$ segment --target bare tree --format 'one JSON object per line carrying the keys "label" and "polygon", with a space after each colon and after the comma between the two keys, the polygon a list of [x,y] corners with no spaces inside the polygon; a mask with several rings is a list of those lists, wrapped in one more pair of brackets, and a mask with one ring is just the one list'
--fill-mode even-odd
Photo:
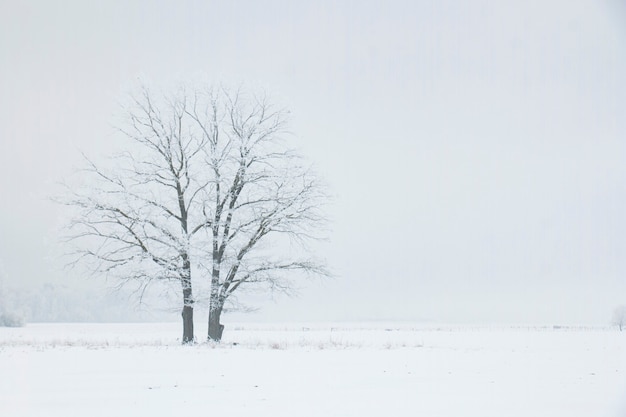
{"label": "bare tree", "polygon": [[77,260],[91,260],[94,271],[120,278],[124,281],[136,281],[144,288],[155,279],[179,282],[182,293],[183,344],[194,341],[193,316],[192,265],[195,257],[193,241],[205,225],[202,196],[209,183],[204,162],[204,154],[207,138],[191,130],[185,120],[188,113],[188,101],[183,92],[156,103],[146,88],[132,98],[125,125],[120,129],[130,141],[128,150],[113,157],[110,168],[105,169],[87,160],[87,166],[81,173],[86,180],[83,187],[70,189],[71,196],[66,203],[79,209],[70,225],[70,239],[76,243]]}
{"label": "bare tree", "polygon": [[325,220],[319,209],[324,199],[323,188],[297,154],[286,147],[284,138],[288,112],[273,107],[265,97],[223,90],[195,89],[189,94],[183,89],[172,95],[158,98],[143,87],[126,112],[126,122],[120,130],[130,141],[129,149],[113,158],[111,166],[105,169],[88,160],[84,175],[84,187],[70,187],[71,197],[64,202],[79,209],[70,226],[70,238],[76,245],[77,261],[91,260],[94,271],[137,283],[143,288],[155,280],[178,282],[182,291],[183,344],[193,342],[193,305],[203,297],[194,297],[191,275],[203,277],[209,283],[209,340],[220,341],[223,330],[220,318],[227,302],[233,302],[235,290],[254,284],[264,284],[271,290],[290,291],[290,281],[300,273],[326,274],[324,267],[291,243],[302,244],[317,237],[319,227]]}
{"label": "bare tree", "polygon": [[252,96],[240,93],[230,94],[223,92],[211,97],[210,109],[194,112],[191,116],[198,126],[207,127],[208,148],[207,163],[214,175],[205,210],[209,215],[206,222],[211,241],[210,254],[211,259],[208,340],[221,340],[223,329],[220,318],[225,305],[239,288],[252,285],[264,285],[273,290],[290,291],[290,278],[302,273],[327,274],[324,266],[308,256],[301,257],[284,250],[275,250],[285,238],[301,244],[318,237],[318,231],[325,219],[319,209],[325,198],[323,188],[311,171],[302,165],[300,157],[285,146],[282,137],[285,133],[288,112],[273,107],[266,97]]}
{"label": "bare tree", "polygon": [[614,310],[612,320],[612,324],[618,326],[621,332],[626,324],[626,307],[625,305],[621,305]]}

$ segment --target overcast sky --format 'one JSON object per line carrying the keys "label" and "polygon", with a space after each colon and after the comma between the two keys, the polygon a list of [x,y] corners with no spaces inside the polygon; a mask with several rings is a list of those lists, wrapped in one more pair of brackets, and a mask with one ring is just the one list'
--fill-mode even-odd
{"label": "overcast sky", "polygon": [[303,150],[329,183],[335,199],[329,212],[333,220],[331,241],[322,249],[337,277],[304,285],[299,299],[266,303],[256,317],[278,320],[421,319],[458,322],[573,323],[607,323],[615,306],[626,303],[626,9],[624,1],[306,1],[14,1],[0,0],[0,252],[9,285],[25,286],[46,281],[71,282],[79,278],[58,270],[56,228],[63,211],[45,200],[80,161],[80,150],[95,156],[108,153],[115,138],[111,125],[121,97],[141,79],[167,86],[193,77],[264,88],[293,112],[292,128]]}

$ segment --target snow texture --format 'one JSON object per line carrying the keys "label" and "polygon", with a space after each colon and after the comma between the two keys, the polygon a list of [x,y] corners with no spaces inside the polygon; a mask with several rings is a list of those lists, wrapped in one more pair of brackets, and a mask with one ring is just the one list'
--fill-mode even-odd
{"label": "snow texture", "polygon": [[228,325],[222,345],[203,343],[191,347],[178,345],[179,324],[32,324],[22,328],[0,328],[0,416],[163,416],[184,413],[238,416],[419,416],[626,416],[626,336],[613,328],[583,327],[487,327],[431,326],[387,323],[374,325],[357,323],[336,325]]}

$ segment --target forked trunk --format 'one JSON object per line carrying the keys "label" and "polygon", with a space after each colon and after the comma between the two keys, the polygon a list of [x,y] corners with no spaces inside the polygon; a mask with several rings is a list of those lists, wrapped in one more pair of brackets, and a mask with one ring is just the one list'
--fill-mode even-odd
{"label": "forked trunk", "polygon": [[211,308],[209,313],[208,332],[208,341],[219,342],[221,341],[224,326],[220,323],[220,319],[222,311],[222,306],[214,308]]}

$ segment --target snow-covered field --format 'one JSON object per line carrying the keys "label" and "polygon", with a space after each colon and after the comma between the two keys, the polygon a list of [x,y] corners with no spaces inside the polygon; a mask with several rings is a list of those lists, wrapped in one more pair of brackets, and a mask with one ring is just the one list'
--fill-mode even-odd
{"label": "snow-covered field", "polygon": [[[23,328],[0,328],[0,416],[167,416],[180,414],[234,416],[515,416],[626,416],[626,334],[610,328],[576,327],[490,327],[432,326],[388,323],[372,324],[265,325],[255,324],[227,324],[222,345],[202,343],[191,347],[179,346],[179,323],[159,324],[31,324]],[[198,328],[197,335],[202,337],[206,329]]]}

